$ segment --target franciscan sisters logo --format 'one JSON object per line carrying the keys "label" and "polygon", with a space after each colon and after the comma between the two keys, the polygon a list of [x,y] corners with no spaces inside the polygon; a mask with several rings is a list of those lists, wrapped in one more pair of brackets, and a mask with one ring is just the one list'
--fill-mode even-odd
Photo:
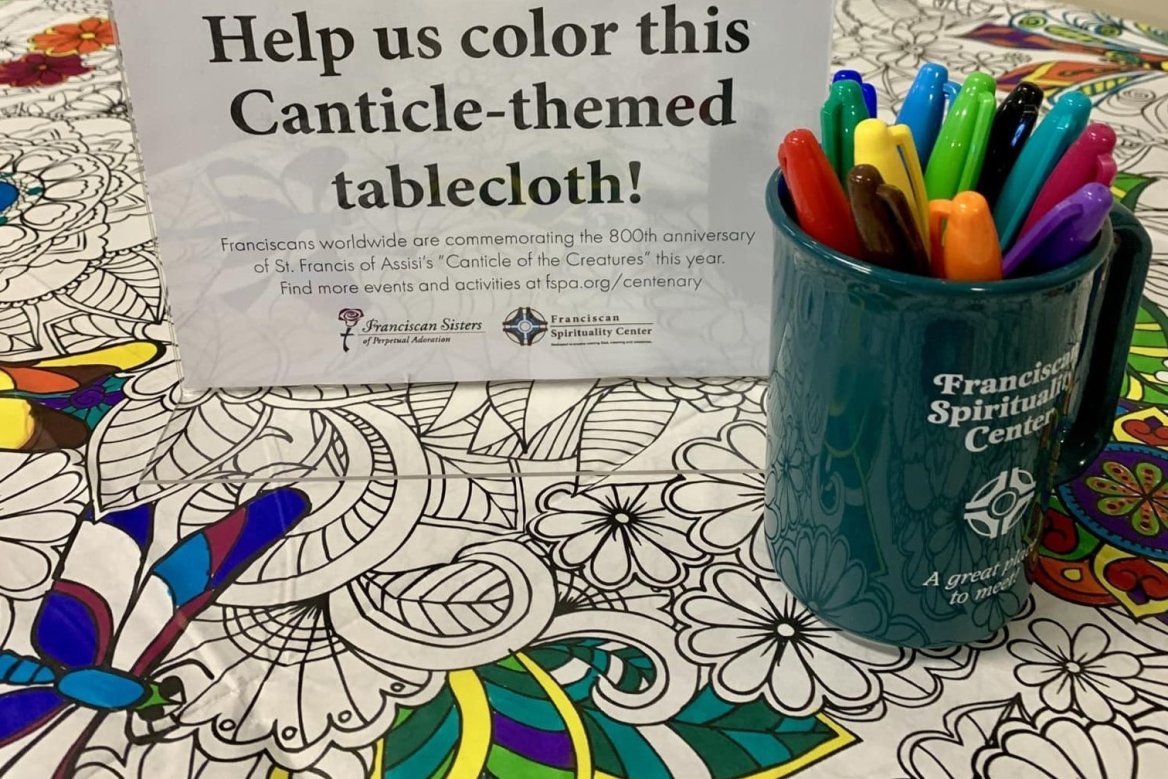
{"label": "franciscan sisters logo", "polygon": [[361,309],[346,308],[339,311],[338,320],[346,326],[346,330],[341,334],[343,350],[346,353],[351,351],[348,342],[354,328],[365,316]]}
{"label": "franciscan sisters logo", "polygon": [[548,331],[548,323],[541,313],[530,307],[523,307],[512,312],[503,322],[503,331],[515,342],[521,346],[529,347],[540,341]]}

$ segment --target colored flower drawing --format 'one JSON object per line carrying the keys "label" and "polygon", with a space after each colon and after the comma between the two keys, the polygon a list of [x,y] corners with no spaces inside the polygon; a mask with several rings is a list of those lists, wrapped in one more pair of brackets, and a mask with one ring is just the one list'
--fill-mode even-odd
{"label": "colored flower drawing", "polygon": [[0,83],[18,87],[52,86],[60,83],[71,77],[88,73],[90,70],[77,55],[63,56],[51,56],[47,54],[32,52],[14,61],[0,64]]}
{"label": "colored flower drawing", "polygon": [[1111,639],[1104,630],[1093,624],[1082,625],[1072,636],[1061,624],[1044,618],[1031,624],[1029,630],[1034,640],[1022,639],[1010,642],[1009,652],[1023,662],[1015,670],[1015,676],[1022,684],[1039,687],[1042,701],[1053,710],[1061,712],[1076,710],[1097,723],[1112,720],[1115,704],[1131,704],[1136,698],[1136,693],[1130,683],[1142,670],[1139,658],[1127,651],[1109,651]]}
{"label": "colored flower drawing", "polygon": [[[1168,611],[1168,535],[1161,531],[1150,537],[1138,531],[1141,511],[1158,525],[1164,516],[1163,487],[1146,492],[1138,474],[1141,470],[1149,481],[1156,481],[1155,472],[1167,473],[1164,455],[1168,417],[1163,409],[1124,400],[1114,426],[1115,443],[1080,479],[1062,486],[1053,497],[1044,519],[1036,581],[1052,594],[1075,603],[1097,607],[1118,606],[1136,616],[1157,618]],[[1115,479],[1103,469],[1110,461],[1123,466]],[[1128,513],[1109,514],[1107,508],[1134,503]],[[1102,495],[1088,483],[1094,478],[1096,486],[1121,495]],[[1131,385],[1146,397],[1149,386],[1146,382]],[[1133,347],[1151,354],[1161,347]],[[1149,333],[1150,321],[1137,335]],[[1123,504],[1111,503],[1117,499],[1126,499]]]}
{"label": "colored flower drawing", "polygon": [[89,54],[116,43],[116,35],[113,23],[109,19],[90,17],[76,24],[64,24],[51,27],[43,33],[33,36],[30,47],[53,57]]}
{"label": "colored flower drawing", "polygon": [[1101,496],[1095,506],[1108,517],[1127,517],[1136,531],[1147,536],[1157,536],[1168,524],[1168,479],[1161,468],[1153,463],[1143,462],[1136,464],[1134,470],[1118,461],[1104,461],[1102,468],[1104,475],[1091,477],[1086,480],[1087,486]]}
{"label": "colored flower drawing", "polygon": [[616,588],[635,580],[658,586],[671,586],[680,583],[686,575],[687,566],[698,565],[706,556],[689,542],[688,535],[692,522],[672,515],[660,504],[660,488],[643,485],[602,488],[574,494],[563,488],[554,488],[544,499],[547,510],[534,520],[530,530],[538,537],[555,544],[554,557],[559,564],[570,570],[583,568],[585,576],[599,587]]}
{"label": "colored flower drawing", "polygon": [[1070,515],[1083,524],[1091,535],[1124,552],[1145,555],[1158,560],[1168,560],[1168,465],[1168,451],[1136,442],[1140,439],[1128,432],[1126,425],[1135,418],[1124,416],[1116,426],[1116,435],[1121,441],[1110,444],[1101,456],[1077,479],[1061,486],[1058,491],[1058,497]]}

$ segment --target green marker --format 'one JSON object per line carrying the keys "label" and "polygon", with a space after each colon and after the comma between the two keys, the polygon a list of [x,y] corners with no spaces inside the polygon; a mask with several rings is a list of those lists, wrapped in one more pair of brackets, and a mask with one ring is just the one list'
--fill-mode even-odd
{"label": "green marker", "polygon": [[859,123],[870,118],[861,85],[852,80],[842,80],[833,84],[829,96],[821,111],[822,140],[827,157],[840,180],[844,182],[854,166],[855,152],[855,129]]}
{"label": "green marker", "polygon": [[950,200],[960,192],[972,190],[979,179],[985,159],[986,150],[997,106],[995,94],[997,87],[996,80],[988,74],[977,72],[968,77],[953,104],[940,132],[926,171],[926,187],[930,199]]}

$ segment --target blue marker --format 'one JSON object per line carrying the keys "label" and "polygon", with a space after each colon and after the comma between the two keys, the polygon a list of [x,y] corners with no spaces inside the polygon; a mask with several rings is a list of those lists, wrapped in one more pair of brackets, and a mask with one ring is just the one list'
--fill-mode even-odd
{"label": "blue marker", "polygon": [[955,100],[963,86],[963,83],[951,80],[946,83],[944,88],[947,100],[950,105]]}
{"label": "blue marker", "polygon": [[843,80],[855,81],[861,85],[863,92],[866,105],[871,118],[876,118],[878,111],[878,99],[875,86],[864,82],[862,75],[858,71],[845,69],[837,72],[833,79],[833,83]]}
{"label": "blue marker", "polygon": [[946,105],[949,101],[947,87],[950,78],[946,67],[936,64],[926,64],[920,71],[908,93],[897,119],[898,124],[907,125],[911,130],[922,166],[927,166],[945,117]]}

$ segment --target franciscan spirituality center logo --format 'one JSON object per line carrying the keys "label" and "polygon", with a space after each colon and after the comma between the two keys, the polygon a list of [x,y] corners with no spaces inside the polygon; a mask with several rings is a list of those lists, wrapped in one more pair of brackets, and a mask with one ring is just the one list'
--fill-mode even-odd
{"label": "franciscan spirituality center logo", "polygon": [[548,331],[548,323],[541,313],[531,307],[522,307],[511,313],[503,322],[503,331],[516,343],[524,347],[529,347],[540,341]]}

